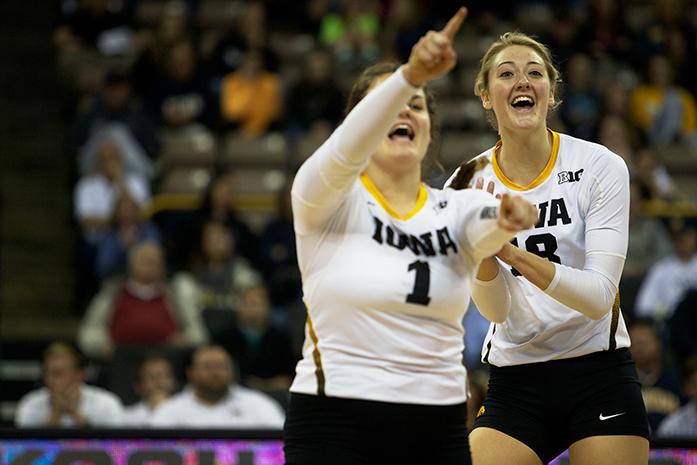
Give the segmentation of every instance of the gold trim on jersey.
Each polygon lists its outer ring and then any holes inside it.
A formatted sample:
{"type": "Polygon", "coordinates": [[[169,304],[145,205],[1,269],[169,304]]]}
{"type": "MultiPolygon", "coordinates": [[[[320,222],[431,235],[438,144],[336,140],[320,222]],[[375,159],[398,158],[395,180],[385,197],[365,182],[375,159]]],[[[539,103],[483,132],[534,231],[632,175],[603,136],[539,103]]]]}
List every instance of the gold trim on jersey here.
{"type": "Polygon", "coordinates": [[[308,312],[306,321],[308,328],[309,334],[314,346],[312,354],[315,365],[315,374],[317,379],[318,391],[318,395],[323,396],[325,395],[325,378],[322,364],[321,355],[318,348],[318,339],[314,329],[312,321],[308,312]]]}
{"type": "Polygon", "coordinates": [[[548,128],[547,130],[552,137],[552,145],[550,157],[545,167],[535,180],[527,186],[520,185],[510,180],[503,172],[497,160],[497,156],[502,145],[502,140],[498,141],[493,149],[492,160],[493,169],[501,182],[509,188],[518,191],[524,191],[532,189],[543,183],[551,174],[558,156],[559,146],[559,135],[555,132],[548,128]]]}
{"type": "Polygon", "coordinates": [[[423,183],[420,183],[419,188],[419,192],[416,204],[412,211],[405,215],[400,215],[392,209],[392,208],[379,190],[370,179],[367,174],[362,174],[360,179],[364,186],[390,216],[403,221],[411,218],[422,209],[426,202],[428,195],[423,183]]]}
{"type": "Polygon", "coordinates": [[[612,309],[612,314],[610,330],[609,339],[609,343],[608,350],[612,351],[616,349],[616,334],[619,322],[620,312],[620,295],[618,290],[615,298],[612,309]]]}

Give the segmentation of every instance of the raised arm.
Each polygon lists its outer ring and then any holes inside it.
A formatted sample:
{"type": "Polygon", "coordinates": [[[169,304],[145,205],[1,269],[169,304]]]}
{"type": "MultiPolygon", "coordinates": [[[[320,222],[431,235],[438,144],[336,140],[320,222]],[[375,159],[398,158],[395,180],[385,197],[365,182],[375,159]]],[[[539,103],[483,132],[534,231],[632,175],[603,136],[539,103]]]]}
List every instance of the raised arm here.
{"type": "Polygon", "coordinates": [[[321,227],[327,222],[341,202],[352,184],[366,167],[370,158],[389,131],[398,115],[419,87],[431,80],[447,73],[456,63],[456,54],[452,45],[455,34],[466,17],[466,10],[461,7],[442,31],[429,31],[413,48],[408,62],[372,90],[356,105],[343,122],[323,145],[305,162],[296,175],[291,192],[296,232],[306,233],[321,227]]]}

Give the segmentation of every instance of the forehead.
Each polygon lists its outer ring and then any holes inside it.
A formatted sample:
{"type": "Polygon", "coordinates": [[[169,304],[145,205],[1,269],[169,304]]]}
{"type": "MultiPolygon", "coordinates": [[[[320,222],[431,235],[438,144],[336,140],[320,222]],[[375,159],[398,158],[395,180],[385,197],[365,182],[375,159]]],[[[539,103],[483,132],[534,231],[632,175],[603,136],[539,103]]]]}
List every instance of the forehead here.
{"type": "Polygon", "coordinates": [[[60,369],[77,367],[77,363],[75,359],[69,355],[65,354],[59,354],[48,357],[45,361],[45,367],[48,369],[60,369]]]}
{"type": "Polygon", "coordinates": [[[541,65],[545,64],[544,60],[540,54],[532,48],[528,46],[518,45],[513,45],[505,48],[497,53],[492,63],[494,68],[495,68],[505,63],[510,62],[516,65],[526,65],[530,63],[536,63],[541,65]]]}
{"type": "Polygon", "coordinates": [[[221,350],[209,349],[211,350],[204,350],[195,355],[194,362],[196,365],[200,364],[217,363],[222,362],[227,363],[228,359],[227,355],[221,350]]]}

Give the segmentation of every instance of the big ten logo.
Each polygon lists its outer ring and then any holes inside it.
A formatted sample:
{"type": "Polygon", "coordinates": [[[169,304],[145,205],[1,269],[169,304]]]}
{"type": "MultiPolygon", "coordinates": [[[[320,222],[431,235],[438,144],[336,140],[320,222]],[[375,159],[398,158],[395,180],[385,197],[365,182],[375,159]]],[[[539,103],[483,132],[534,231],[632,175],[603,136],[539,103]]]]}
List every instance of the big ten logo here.
{"type": "MultiPolygon", "coordinates": [[[[183,454],[176,450],[156,448],[152,449],[138,449],[128,452],[126,465],[185,465],[185,456],[186,454],[186,465],[222,465],[216,460],[214,451],[203,449],[193,451],[193,461],[190,453],[183,454]]],[[[77,450],[63,450],[57,453],[51,465],[114,465],[114,460],[105,450],[95,449],[81,449],[77,450]]],[[[46,455],[50,450],[38,449],[27,449],[15,457],[6,465],[28,465],[45,464],[46,455]]],[[[254,450],[237,451],[237,465],[256,465],[254,450]]]]}

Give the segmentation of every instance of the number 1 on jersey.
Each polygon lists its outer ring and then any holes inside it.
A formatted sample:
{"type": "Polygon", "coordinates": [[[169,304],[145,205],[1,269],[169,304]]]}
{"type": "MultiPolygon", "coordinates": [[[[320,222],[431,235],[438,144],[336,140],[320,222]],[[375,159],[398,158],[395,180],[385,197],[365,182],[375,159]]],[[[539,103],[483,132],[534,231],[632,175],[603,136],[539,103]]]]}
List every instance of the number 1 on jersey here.
{"type": "Polygon", "coordinates": [[[429,296],[430,280],[430,268],[428,262],[416,260],[408,265],[408,272],[415,271],[415,278],[414,287],[411,293],[406,296],[406,302],[416,304],[427,306],[431,300],[429,296]]]}

